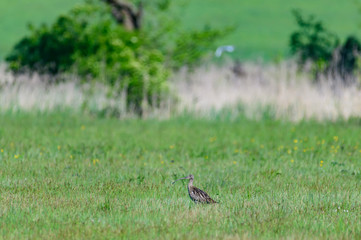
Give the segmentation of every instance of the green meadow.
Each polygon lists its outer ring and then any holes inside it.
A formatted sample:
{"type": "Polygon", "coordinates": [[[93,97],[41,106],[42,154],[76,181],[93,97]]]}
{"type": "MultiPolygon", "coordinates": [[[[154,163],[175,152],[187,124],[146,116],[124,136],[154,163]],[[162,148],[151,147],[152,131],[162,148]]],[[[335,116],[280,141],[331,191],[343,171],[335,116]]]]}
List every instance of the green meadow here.
{"type": "MultiPolygon", "coordinates": [[[[241,114],[237,117],[228,110],[212,112],[206,118],[177,113],[168,119],[102,118],[100,111],[97,116],[75,110],[56,110],[57,106],[45,113],[26,113],[20,106],[28,106],[23,102],[39,96],[39,109],[47,104],[42,104],[41,91],[54,93],[53,99],[62,99],[50,88],[34,92],[36,85],[24,85],[29,91],[21,90],[22,85],[11,85],[12,76],[4,73],[3,88],[4,109],[0,113],[0,239],[361,239],[361,137],[361,119],[326,121],[305,120],[297,123],[285,120],[277,120],[267,108],[259,120],[250,120],[241,114]],[[190,174],[195,176],[194,185],[207,192],[218,204],[194,204],[188,196],[186,180],[171,184],[174,180],[190,174]],[[9,111],[5,106],[14,106],[9,111]]],[[[299,9],[308,14],[314,14],[331,30],[343,38],[349,35],[360,36],[361,2],[328,0],[269,0],[175,0],[179,4],[176,10],[184,28],[200,28],[207,24],[217,27],[237,26],[235,31],[218,43],[236,45],[236,52],[227,54],[236,59],[273,61],[289,56],[288,39],[296,25],[291,13],[292,9],[299,9]]],[[[66,12],[83,0],[16,0],[1,0],[0,5],[0,62],[19,39],[28,33],[25,25],[32,23],[37,26],[54,21],[58,15],[66,12]]],[[[358,89],[351,93],[342,88],[350,98],[341,98],[338,91],[327,93],[338,101],[348,101],[352,116],[358,89]]],[[[56,91],[69,91],[80,98],[87,97],[72,84],[56,91]]],[[[267,71],[251,77],[260,82],[267,71]]],[[[279,79],[286,82],[291,78],[286,71],[279,79]]],[[[319,103],[316,97],[315,104],[327,104],[332,100],[319,103]]],[[[100,88],[99,104],[102,105],[102,93],[100,88]]],[[[204,96],[211,90],[205,86],[204,96]]],[[[269,82],[265,82],[254,87],[261,87],[269,82]]]]}
{"type": "Polygon", "coordinates": [[[5,239],[233,239],[361,239],[361,213],[361,170],[359,161],[361,156],[361,121],[317,123],[312,121],[293,123],[265,118],[259,121],[250,121],[241,117],[231,120],[216,118],[209,120],[186,116],[165,120],[134,120],[99,119],[67,113],[47,114],[1,114],[0,126],[0,238],[5,239]],[[191,174],[195,175],[195,185],[221,203],[213,205],[194,204],[188,197],[185,181],[171,185],[172,180],[191,174]]]}
{"type": "MultiPolygon", "coordinates": [[[[289,37],[296,25],[291,13],[291,9],[300,9],[309,14],[314,14],[325,23],[326,27],[343,38],[351,34],[360,35],[360,1],[320,0],[316,1],[308,0],[271,0],[267,1],[261,0],[247,0],[243,1],[237,0],[182,0],[178,6],[179,16],[185,28],[198,28],[207,24],[218,27],[229,26],[237,26],[236,31],[218,44],[232,44],[236,46],[236,51],[229,55],[235,58],[250,59],[257,59],[261,57],[270,60],[288,55],[288,43],[289,37]],[[185,7],[183,3],[189,3],[185,7]]],[[[0,58],[4,57],[18,40],[27,33],[26,26],[30,22],[36,25],[43,23],[51,23],[59,14],[64,13],[82,0],[54,0],[50,1],[38,0],[29,1],[25,0],[1,0],[0,5],[0,58]]]]}

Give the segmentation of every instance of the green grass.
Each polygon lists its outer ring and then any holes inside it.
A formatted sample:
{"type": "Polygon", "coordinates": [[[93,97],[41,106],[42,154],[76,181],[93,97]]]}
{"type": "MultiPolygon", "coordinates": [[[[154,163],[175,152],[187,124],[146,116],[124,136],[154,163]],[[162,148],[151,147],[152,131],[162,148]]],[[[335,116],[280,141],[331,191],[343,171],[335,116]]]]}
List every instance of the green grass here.
{"type": "Polygon", "coordinates": [[[244,1],[236,0],[189,0],[190,4],[188,8],[184,11],[184,19],[186,26],[190,27],[197,26],[202,26],[205,22],[215,26],[235,25],[238,27],[235,33],[223,40],[220,44],[232,44],[236,46],[236,52],[230,55],[235,58],[252,59],[265,58],[270,60],[289,55],[289,51],[288,44],[290,35],[298,27],[291,12],[294,9],[300,9],[306,14],[313,14],[323,21],[327,28],[343,38],[351,34],[359,36],[361,19],[359,10],[360,5],[358,0],[354,1],[322,0],[315,1],[309,0],[294,0],[290,1],[282,0],[248,0],[244,1]]]}
{"type": "MultiPolygon", "coordinates": [[[[343,37],[351,34],[360,35],[359,25],[361,20],[357,1],[321,0],[316,1],[310,0],[294,0],[290,1],[280,0],[242,0],[183,0],[190,3],[188,7],[181,7],[180,14],[185,27],[189,28],[205,26],[203,24],[210,24],[217,27],[232,25],[238,26],[236,32],[220,42],[220,44],[235,44],[236,52],[230,55],[235,58],[254,59],[261,57],[268,59],[274,59],[288,54],[288,42],[290,34],[297,27],[291,14],[291,10],[297,8],[316,15],[325,23],[326,27],[343,37]]],[[[15,42],[27,33],[26,24],[31,22],[37,25],[43,22],[52,22],[58,14],[65,12],[82,0],[54,0],[50,1],[42,0],[19,0],[15,1],[3,0],[0,4],[0,58],[4,57],[9,51],[15,42]]]]}
{"type": "Polygon", "coordinates": [[[297,124],[271,120],[255,122],[241,119],[233,121],[223,120],[198,120],[187,117],[164,121],[96,119],[65,114],[28,115],[24,114],[3,114],[0,119],[0,236],[4,239],[113,239],[117,238],[130,239],[272,239],[279,238],[302,239],[310,238],[333,239],[361,239],[360,213],[361,209],[360,121],[319,124],[311,121],[297,124]],[[171,180],[191,174],[195,175],[195,184],[221,203],[216,205],[195,205],[188,197],[185,181],[171,185],[171,180]]]}

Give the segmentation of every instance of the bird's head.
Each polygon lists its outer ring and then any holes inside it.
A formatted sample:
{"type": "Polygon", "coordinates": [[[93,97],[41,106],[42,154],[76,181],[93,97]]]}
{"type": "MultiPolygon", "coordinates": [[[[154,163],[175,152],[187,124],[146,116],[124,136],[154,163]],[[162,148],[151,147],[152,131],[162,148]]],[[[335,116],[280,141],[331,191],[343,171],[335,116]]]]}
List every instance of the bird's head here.
{"type": "Polygon", "coordinates": [[[193,180],[194,178],[194,177],[191,173],[190,175],[176,180],[173,182],[172,183],[173,185],[176,181],[186,179],[193,180]]]}

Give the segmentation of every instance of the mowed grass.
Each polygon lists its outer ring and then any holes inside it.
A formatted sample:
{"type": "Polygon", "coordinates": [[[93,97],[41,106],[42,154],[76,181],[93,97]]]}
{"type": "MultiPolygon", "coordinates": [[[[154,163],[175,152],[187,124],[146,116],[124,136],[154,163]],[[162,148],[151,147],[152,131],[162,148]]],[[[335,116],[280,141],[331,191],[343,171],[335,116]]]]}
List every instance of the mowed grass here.
{"type": "Polygon", "coordinates": [[[182,239],[272,239],[277,238],[300,239],[310,238],[333,239],[361,239],[360,215],[361,209],[361,168],[360,121],[321,124],[313,122],[307,122],[296,124],[271,120],[251,121],[240,118],[234,121],[222,120],[204,120],[187,117],[161,121],[155,120],[131,120],[97,119],[66,114],[27,115],[23,114],[3,114],[0,119],[0,235],[4,239],[182,239]],[[191,174],[195,175],[195,186],[204,190],[221,203],[214,205],[196,205],[189,199],[185,181],[171,185],[172,180],[191,174]]]}
{"type": "MultiPolygon", "coordinates": [[[[271,0],[267,1],[259,0],[206,0],[184,0],[178,1],[179,17],[185,28],[199,28],[207,24],[218,27],[229,26],[237,26],[236,31],[218,44],[232,44],[236,46],[236,51],[229,55],[234,58],[251,59],[265,58],[270,61],[289,54],[288,42],[290,34],[296,29],[296,23],[291,13],[292,9],[301,9],[307,14],[314,14],[323,21],[326,27],[343,38],[351,34],[360,36],[360,1],[314,0],[271,0]],[[189,3],[185,7],[183,3],[189,3]]],[[[19,0],[15,1],[3,0],[0,3],[0,59],[5,57],[15,43],[28,32],[25,26],[30,22],[37,26],[43,23],[52,23],[59,14],[67,12],[71,7],[82,2],[82,0],[54,0],[50,1],[44,0],[19,0]]]]}

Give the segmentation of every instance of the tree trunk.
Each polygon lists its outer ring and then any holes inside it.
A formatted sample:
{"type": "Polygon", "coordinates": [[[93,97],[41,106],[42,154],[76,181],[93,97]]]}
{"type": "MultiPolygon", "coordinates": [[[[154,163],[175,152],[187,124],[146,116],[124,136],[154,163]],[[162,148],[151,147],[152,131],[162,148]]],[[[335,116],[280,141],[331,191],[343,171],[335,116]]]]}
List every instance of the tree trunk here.
{"type": "Polygon", "coordinates": [[[138,6],[138,8],[136,11],[134,8],[131,4],[127,3],[120,2],[119,0],[101,0],[111,6],[112,10],[112,14],[115,19],[118,23],[123,25],[126,29],[130,31],[139,30],[141,27],[142,20],[143,14],[143,5],[141,0],[138,6]]]}

